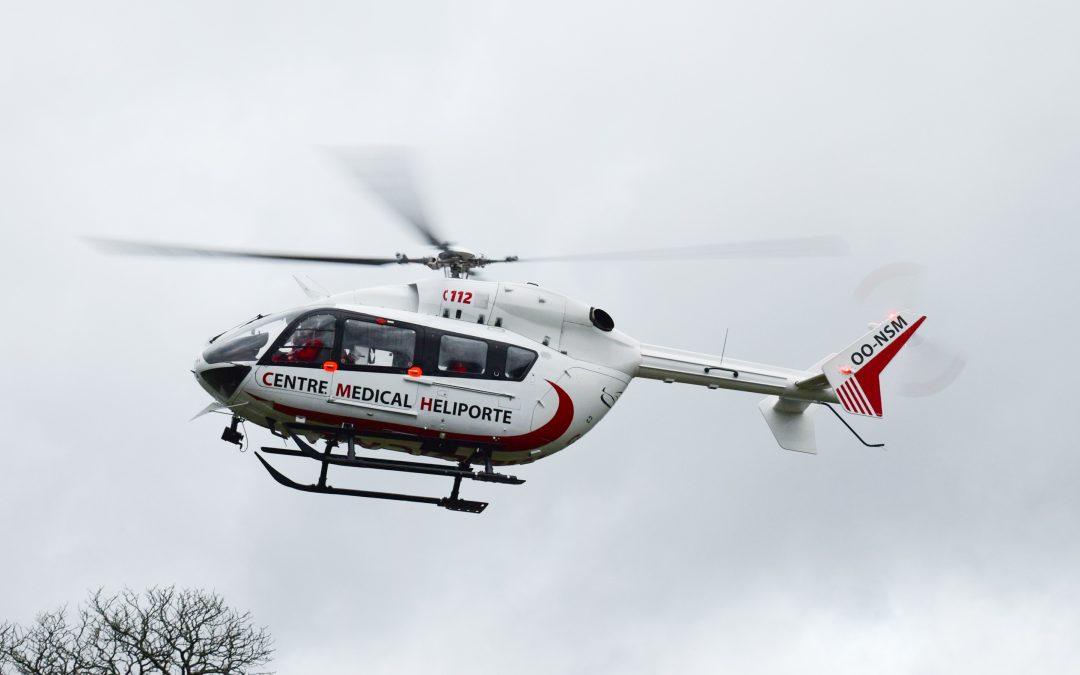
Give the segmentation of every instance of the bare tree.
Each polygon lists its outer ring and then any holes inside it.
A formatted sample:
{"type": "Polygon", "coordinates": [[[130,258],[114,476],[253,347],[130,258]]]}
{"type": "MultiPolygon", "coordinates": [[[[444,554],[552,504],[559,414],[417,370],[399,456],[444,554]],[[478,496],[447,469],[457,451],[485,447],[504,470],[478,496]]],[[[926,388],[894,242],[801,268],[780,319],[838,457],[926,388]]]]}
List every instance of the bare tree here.
{"type": "Polygon", "coordinates": [[[226,606],[222,597],[214,593],[165,587],[150,589],[142,593],[126,590],[111,596],[97,590],[79,611],[77,623],[68,623],[66,608],[41,614],[29,628],[7,623],[0,625],[0,675],[140,675],[152,673],[175,675],[265,675],[258,669],[268,663],[272,652],[271,640],[265,629],[253,626],[250,612],[240,613],[226,606]]]}

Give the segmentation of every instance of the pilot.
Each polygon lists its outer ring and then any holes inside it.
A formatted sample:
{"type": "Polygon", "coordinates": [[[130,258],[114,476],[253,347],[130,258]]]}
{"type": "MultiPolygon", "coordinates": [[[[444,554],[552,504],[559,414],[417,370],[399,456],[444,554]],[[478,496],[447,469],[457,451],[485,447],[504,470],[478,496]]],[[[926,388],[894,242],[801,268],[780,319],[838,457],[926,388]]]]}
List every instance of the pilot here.
{"type": "Polygon", "coordinates": [[[324,344],[322,340],[318,338],[309,338],[304,340],[298,348],[293,351],[290,355],[295,362],[308,363],[316,361],[323,348],[324,344]]]}
{"type": "Polygon", "coordinates": [[[272,356],[271,360],[276,363],[308,363],[315,362],[318,358],[324,346],[323,340],[317,338],[306,338],[298,343],[286,348],[292,350],[287,353],[280,351],[272,356]]]}

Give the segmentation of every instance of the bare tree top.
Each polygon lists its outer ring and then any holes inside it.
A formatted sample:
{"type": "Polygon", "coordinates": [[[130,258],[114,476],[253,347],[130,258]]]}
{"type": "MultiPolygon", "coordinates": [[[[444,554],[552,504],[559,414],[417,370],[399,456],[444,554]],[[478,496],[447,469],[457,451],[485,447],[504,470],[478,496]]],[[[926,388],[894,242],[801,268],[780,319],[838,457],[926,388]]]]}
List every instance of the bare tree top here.
{"type": "Polygon", "coordinates": [[[240,612],[227,606],[221,596],[213,592],[169,586],[151,588],[141,593],[126,589],[111,596],[98,589],[77,612],[77,621],[69,622],[67,607],[40,614],[34,623],[27,627],[0,623],[0,675],[139,675],[153,673],[176,675],[266,675],[269,671],[260,670],[269,662],[273,650],[271,639],[265,627],[255,627],[250,612],[240,612]]]}

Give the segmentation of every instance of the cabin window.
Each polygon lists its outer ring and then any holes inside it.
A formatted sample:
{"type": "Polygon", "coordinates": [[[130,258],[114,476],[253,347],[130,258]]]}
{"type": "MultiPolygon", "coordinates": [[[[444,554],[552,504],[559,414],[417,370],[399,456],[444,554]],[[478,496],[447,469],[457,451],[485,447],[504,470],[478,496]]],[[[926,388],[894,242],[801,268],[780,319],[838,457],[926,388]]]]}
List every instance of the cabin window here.
{"type": "Polygon", "coordinates": [[[450,373],[479,375],[485,373],[488,347],[486,341],[450,335],[442,335],[440,341],[438,368],[441,371],[450,373]]]}
{"type": "Polygon", "coordinates": [[[508,346],[506,353],[506,363],[504,371],[504,376],[508,379],[512,379],[517,380],[523,378],[529,371],[538,355],[533,351],[514,346],[508,346]]]}
{"type": "Polygon", "coordinates": [[[333,314],[314,314],[301,319],[281,346],[277,348],[271,356],[270,361],[275,364],[294,365],[322,364],[330,359],[334,345],[337,317],[333,314]]]}
{"type": "Polygon", "coordinates": [[[299,313],[293,312],[261,317],[252,320],[213,339],[210,345],[203,353],[204,360],[208,363],[243,362],[254,362],[259,360],[270,344],[288,325],[299,313]]]}
{"type": "Polygon", "coordinates": [[[340,363],[345,366],[368,367],[380,367],[406,369],[414,365],[417,336],[413,329],[352,319],[347,319],[345,323],[342,341],[342,349],[340,363]]]}

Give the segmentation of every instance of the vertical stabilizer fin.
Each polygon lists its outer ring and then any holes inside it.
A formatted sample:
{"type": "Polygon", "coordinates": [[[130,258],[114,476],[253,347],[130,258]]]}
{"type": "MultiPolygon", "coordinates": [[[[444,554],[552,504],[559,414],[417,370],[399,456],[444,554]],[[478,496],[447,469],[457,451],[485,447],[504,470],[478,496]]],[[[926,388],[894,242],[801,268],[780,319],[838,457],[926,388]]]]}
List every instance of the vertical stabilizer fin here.
{"type": "Polygon", "coordinates": [[[784,449],[816,455],[816,437],[812,411],[808,409],[810,402],[785,399],[774,396],[769,396],[761,401],[758,406],[779,445],[784,449]]]}
{"type": "Polygon", "coordinates": [[[822,369],[845,411],[854,414],[878,418],[883,416],[879,376],[884,369],[925,320],[925,316],[906,311],[891,314],[886,321],[872,327],[871,331],[835,356],[824,363],[822,369]]]}

